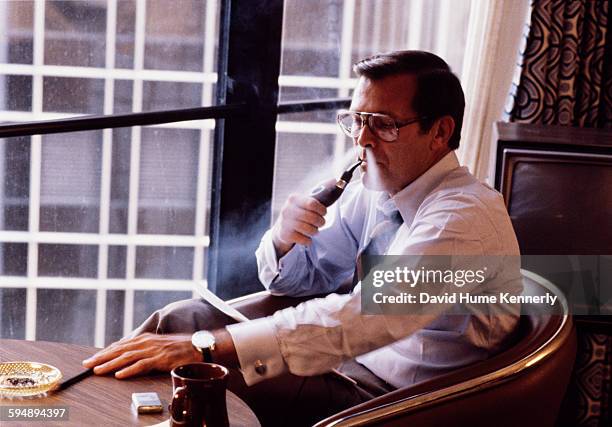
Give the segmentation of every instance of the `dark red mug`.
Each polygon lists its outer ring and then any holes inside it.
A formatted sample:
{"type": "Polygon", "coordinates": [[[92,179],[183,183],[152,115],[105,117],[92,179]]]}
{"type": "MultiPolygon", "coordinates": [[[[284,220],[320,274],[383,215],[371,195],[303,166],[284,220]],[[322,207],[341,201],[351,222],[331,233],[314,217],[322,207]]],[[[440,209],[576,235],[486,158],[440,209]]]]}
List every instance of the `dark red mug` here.
{"type": "Polygon", "coordinates": [[[229,372],[225,367],[211,363],[193,363],[176,367],[171,372],[173,387],[173,396],[170,408],[170,427],[228,427],[229,423],[226,402],[226,390],[229,372]]]}

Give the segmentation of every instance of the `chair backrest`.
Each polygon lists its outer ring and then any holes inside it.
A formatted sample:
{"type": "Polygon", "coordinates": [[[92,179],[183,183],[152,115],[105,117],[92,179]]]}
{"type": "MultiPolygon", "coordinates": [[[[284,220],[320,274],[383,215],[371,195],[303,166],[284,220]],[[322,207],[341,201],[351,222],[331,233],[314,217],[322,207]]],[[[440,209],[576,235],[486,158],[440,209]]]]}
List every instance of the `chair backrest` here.
{"type": "Polygon", "coordinates": [[[612,161],[612,133],[601,130],[551,127],[510,123],[498,123],[499,139],[497,149],[496,187],[502,192],[523,254],[609,254],[612,248],[612,161]]]}
{"type": "Polygon", "coordinates": [[[561,314],[553,315],[542,313],[541,304],[524,304],[516,344],[509,349],[490,359],[430,380],[401,389],[341,412],[318,423],[315,427],[350,426],[362,425],[417,426],[450,425],[457,426],[545,426],[554,424],[571,373],[576,351],[576,338],[571,316],[568,315],[564,297],[556,287],[546,280],[528,271],[524,271],[524,294],[540,295],[550,291],[559,297],[561,314]]]}

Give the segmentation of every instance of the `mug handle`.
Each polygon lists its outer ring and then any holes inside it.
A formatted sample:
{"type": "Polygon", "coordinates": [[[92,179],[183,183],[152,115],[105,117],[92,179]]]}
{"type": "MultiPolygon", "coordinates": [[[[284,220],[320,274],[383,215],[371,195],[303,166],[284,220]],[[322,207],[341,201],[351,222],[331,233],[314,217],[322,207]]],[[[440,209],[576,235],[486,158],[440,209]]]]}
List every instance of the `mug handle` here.
{"type": "Polygon", "coordinates": [[[170,405],[171,426],[177,426],[186,425],[187,420],[186,419],[186,405],[185,405],[187,398],[187,387],[182,386],[175,389],[173,396],[172,401],[170,405]]]}

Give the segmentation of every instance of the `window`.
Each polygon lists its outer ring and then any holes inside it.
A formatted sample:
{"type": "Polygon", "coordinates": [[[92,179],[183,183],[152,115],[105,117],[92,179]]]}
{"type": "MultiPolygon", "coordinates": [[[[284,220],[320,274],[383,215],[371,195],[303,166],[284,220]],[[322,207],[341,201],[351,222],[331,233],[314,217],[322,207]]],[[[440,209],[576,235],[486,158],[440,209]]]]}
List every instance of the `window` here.
{"type": "MultiPolygon", "coordinates": [[[[209,183],[213,121],[206,120],[138,128],[126,128],[3,139],[0,146],[0,336],[103,345],[125,334],[155,309],[167,303],[193,294],[193,280],[204,280],[210,189],[209,183]]],[[[107,114],[194,107],[213,104],[219,7],[217,0],[113,0],[57,1],[0,1],[0,121],[9,122],[48,120],[87,114],[107,114]]]]}

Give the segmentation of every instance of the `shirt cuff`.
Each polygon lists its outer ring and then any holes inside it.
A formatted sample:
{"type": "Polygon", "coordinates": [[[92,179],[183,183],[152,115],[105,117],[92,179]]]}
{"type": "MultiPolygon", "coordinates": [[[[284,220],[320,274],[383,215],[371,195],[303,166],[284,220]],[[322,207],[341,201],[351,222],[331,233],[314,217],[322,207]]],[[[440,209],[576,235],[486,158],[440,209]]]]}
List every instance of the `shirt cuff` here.
{"type": "Polygon", "coordinates": [[[297,264],[305,249],[305,247],[296,243],[291,249],[278,260],[278,274],[282,279],[287,275],[286,270],[283,276],[283,270],[289,269],[293,266],[297,264]]]}
{"type": "Polygon", "coordinates": [[[260,318],[249,322],[228,325],[226,328],[232,337],[244,379],[247,385],[250,386],[266,379],[278,376],[288,370],[281,353],[276,334],[276,329],[271,319],[267,318],[260,318]]]}
{"type": "Polygon", "coordinates": [[[260,245],[256,251],[256,257],[258,262],[259,278],[267,289],[279,276],[283,278],[282,271],[288,267],[293,265],[298,262],[305,247],[296,244],[281,258],[277,260],[276,250],[272,241],[271,230],[268,230],[262,238],[260,245]]]}

